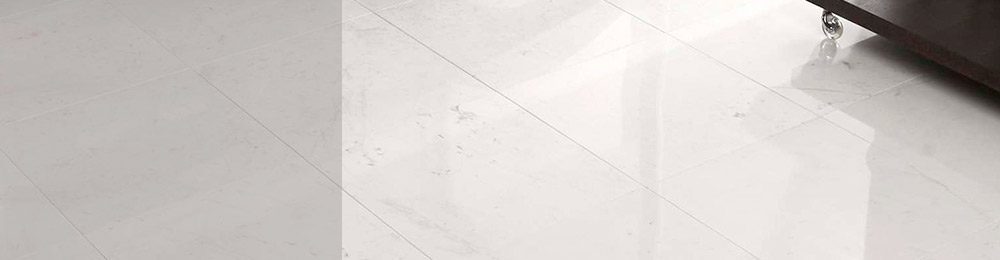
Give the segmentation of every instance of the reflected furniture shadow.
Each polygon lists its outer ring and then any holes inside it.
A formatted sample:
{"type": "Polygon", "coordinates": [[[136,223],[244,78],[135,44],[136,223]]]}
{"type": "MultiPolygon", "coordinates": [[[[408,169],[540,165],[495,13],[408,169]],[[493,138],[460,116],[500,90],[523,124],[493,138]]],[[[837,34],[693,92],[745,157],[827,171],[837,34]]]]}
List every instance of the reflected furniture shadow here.
{"type": "Polygon", "coordinates": [[[849,103],[835,111],[870,128],[871,136],[863,136],[871,142],[866,158],[870,174],[868,215],[865,246],[865,259],[900,259],[901,255],[886,255],[886,252],[895,252],[924,243],[935,237],[942,240],[963,234],[947,229],[973,221],[965,218],[982,218],[996,221],[1000,207],[987,198],[1000,198],[1000,170],[990,171],[990,164],[1000,166],[995,159],[1000,151],[971,156],[961,151],[963,146],[974,147],[978,144],[992,144],[997,140],[996,135],[972,134],[945,140],[937,140],[945,137],[935,135],[962,132],[955,129],[966,127],[970,133],[988,133],[992,130],[1000,130],[1000,95],[976,82],[935,64],[924,74],[893,87],[878,86],[885,89],[865,89],[849,82],[863,82],[879,73],[856,73],[844,68],[859,60],[883,59],[899,63],[886,68],[921,66],[928,61],[920,59],[899,59],[897,55],[909,55],[899,46],[877,35],[842,50],[834,40],[823,40],[817,46],[813,54],[791,81],[791,88],[801,89],[820,102],[831,104],[843,103],[842,94],[867,96],[855,104],[864,102],[865,109],[852,109],[849,103]],[[894,159],[911,152],[918,155],[904,158],[921,158],[939,163],[942,168],[924,167],[906,160],[894,159]],[[994,122],[999,124],[957,124],[953,121],[963,117],[963,111],[975,111],[975,120],[994,122]],[[957,207],[969,208],[978,214],[946,216],[957,207]],[[903,89],[918,84],[934,84],[922,92],[903,89]],[[941,106],[926,109],[930,112],[912,110],[915,104],[941,106]],[[960,202],[960,206],[937,204],[943,201],[960,202]],[[898,137],[893,133],[908,133],[912,136],[898,137]],[[969,168],[968,163],[979,164],[979,168],[969,168]],[[968,183],[977,184],[976,189],[969,189],[968,183]],[[932,115],[919,115],[916,113],[936,113],[932,115]],[[929,227],[930,223],[945,227],[929,227]],[[930,78],[935,80],[918,81],[930,78]]]}

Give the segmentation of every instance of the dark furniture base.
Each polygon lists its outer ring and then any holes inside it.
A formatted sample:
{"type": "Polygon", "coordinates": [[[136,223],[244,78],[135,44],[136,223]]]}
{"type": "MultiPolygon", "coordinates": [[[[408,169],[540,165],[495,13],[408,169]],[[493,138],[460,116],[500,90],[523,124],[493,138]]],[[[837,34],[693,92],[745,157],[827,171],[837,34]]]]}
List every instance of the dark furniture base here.
{"type": "Polygon", "coordinates": [[[1000,91],[1000,0],[806,0],[808,1],[898,43],[927,58],[996,90],[1000,91]]]}

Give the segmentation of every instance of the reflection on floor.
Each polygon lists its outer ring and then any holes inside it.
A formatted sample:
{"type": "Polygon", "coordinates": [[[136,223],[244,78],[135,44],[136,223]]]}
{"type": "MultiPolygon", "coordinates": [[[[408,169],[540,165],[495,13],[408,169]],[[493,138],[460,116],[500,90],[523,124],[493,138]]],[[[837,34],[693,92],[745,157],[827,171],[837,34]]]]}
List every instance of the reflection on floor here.
{"type": "Polygon", "coordinates": [[[1000,96],[919,57],[850,22],[839,41],[824,40],[819,28],[820,9],[802,0],[573,0],[551,1],[392,0],[135,0],[16,0],[0,3],[0,194],[0,259],[647,259],[1000,259],[1000,159],[1000,96]]]}
{"type": "MultiPolygon", "coordinates": [[[[804,1],[660,1],[628,0],[588,1],[413,1],[406,1],[344,23],[344,188],[399,238],[391,245],[383,238],[369,240],[359,234],[345,233],[345,253],[362,260],[375,250],[379,258],[500,259],[992,259],[1000,257],[1000,170],[1000,134],[1000,98],[852,23],[839,41],[824,40],[817,23],[820,10],[804,1]]],[[[378,8],[393,4],[388,1],[358,0],[365,7],[378,8]]]]}

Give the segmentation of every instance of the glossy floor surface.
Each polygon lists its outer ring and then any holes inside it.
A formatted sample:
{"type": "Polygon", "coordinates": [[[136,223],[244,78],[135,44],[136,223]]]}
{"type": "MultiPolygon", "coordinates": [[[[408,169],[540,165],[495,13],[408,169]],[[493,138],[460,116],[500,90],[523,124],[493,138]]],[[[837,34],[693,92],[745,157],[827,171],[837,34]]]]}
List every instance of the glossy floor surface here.
{"type": "Polygon", "coordinates": [[[824,41],[819,28],[819,8],[800,0],[562,0],[558,1],[410,0],[103,0],[0,0],[0,253],[3,259],[530,259],[1000,259],[1000,129],[1000,97],[849,22],[839,42],[824,41]]]}

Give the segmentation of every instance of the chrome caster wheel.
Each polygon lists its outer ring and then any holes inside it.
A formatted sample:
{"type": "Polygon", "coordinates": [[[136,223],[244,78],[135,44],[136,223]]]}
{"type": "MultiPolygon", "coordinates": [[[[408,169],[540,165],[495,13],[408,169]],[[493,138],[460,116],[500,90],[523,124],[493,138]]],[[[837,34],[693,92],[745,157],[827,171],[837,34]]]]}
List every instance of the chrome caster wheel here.
{"type": "Polygon", "coordinates": [[[836,40],[830,39],[824,39],[820,44],[818,51],[818,55],[817,60],[827,65],[832,64],[836,57],[839,46],[836,40]]]}
{"type": "Polygon", "coordinates": [[[835,40],[841,37],[843,33],[843,28],[842,24],[836,16],[832,12],[824,10],[822,14],[822,29],[827,38],[835,40]]]}

